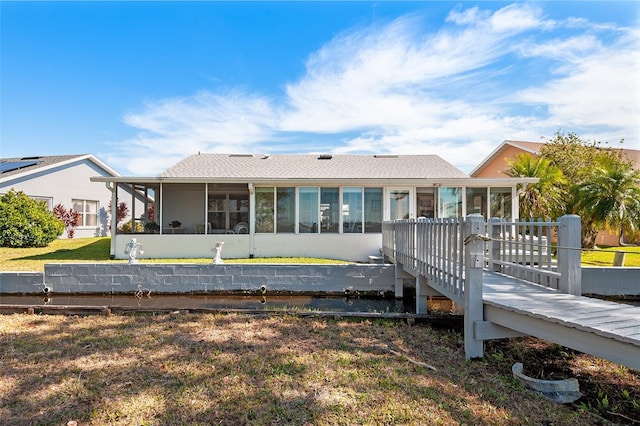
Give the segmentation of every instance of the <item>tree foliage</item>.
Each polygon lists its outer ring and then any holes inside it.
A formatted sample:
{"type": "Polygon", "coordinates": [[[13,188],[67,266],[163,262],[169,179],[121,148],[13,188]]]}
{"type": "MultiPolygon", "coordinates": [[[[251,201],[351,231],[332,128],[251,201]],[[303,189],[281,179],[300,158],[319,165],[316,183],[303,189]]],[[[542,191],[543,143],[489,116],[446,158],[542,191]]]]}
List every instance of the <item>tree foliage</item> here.
{"type": "Polygon", "coordinates": [[[594,169],[590,178],[576,187],[576,206],[579,211],[586,213],[595,226],[619,233],[620,243],[623,243],[625,231],[631,234],[635,233],[640,227],[640,173],[634,169],[617,164],[610,164],[606,163],[594,169]]]}
{"type": "Polygon", "coordinates": [[[64,229],[64,224],[56,218],[52,212],[48,210],[46,202],[32,199],[22,192],[15,192],[13,189],[0,197],[0,246],[17,248],[28,247],[44,247],[61,235],[64,229]]]}
{"type": "Polygon", "coordinates": [[[552,164],[548,159],[541,157],[534,158],[530,155],[525,153],[517,155],[514,161],[508,161],[508,167],[506,174],[512,177],[534,177],[539,178],[539,182],[534,184],[527,184],[524,188],[520,188],[520,216],[527,218],[546,218],[555,217],[558,211],[562,210],[565,191],[563,185],[567,182],[561,170],[552,164]]]}
{"type": "Polygon", "coordinates": [[[606,229],[619,231],[624,230],[632,231],[638,228],[638,218],[640,214],[640,204],[636,202],[638,187],[637,172],[633,168],[632,162],[624,156],[621,149],[617,149],[597,141],[586,141],[573,133],[565,134],[557,133],[554,137],[540,149],[540,157],[548,160],[550,164],[561,170],[565,178],[564,182],[558,184],[559,191],[563,194],[562,202],[556,211],[555,217],[565,214],[578,214],[582,219],[582,232],[583,246],[590,247],[595,246],[595,239],[599,230],[606,229]]]}
{"type": "Polygon", "coordinates": [[[72,209],[67,210],[62,204],[58,203],[53,210],[54,215],[64,224],[66,229],[68,238],[73,239],[75,231],[74,228],[79,224],[80,218],[80,214],[72,209]]]}
{"type": "MultiPolygon", "coordinates": [[[[120,223],[121,221],[125,219],[129,212],[128,205],[124,202],[117,202],[116,217],[116,225],[120,223]]],[[[111,215],[113,209],[112,208],[112,201],[110,200],[107,207],[107,215],[111,215]]]]}

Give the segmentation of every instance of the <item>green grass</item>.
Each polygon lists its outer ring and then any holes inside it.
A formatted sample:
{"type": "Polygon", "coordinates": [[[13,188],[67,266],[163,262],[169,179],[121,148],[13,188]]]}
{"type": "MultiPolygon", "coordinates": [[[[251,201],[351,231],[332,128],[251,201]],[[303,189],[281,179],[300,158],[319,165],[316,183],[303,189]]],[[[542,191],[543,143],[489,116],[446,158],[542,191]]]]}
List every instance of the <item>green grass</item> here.
{"type": "MultiPolygon", "coordinates": [[[[59,239],[52,242],[49,246],[42,248],[28,248],[24,249],[0,248],[0,271],[43,271],[45,263],[102,262],[126,262],[126,260],[109,260],[110,238],[106,237],[99,238],[59,239]]],[[[582,264],[590,266],[612,266],[615,251],[626,251],[625,266],[640,267],[640,247],[603,247],[596,250],[586,250],[582,252],[582,264]]],[[[225,263],[278,263],[282,264],[317,263],[329,264],[334,263],[349,263],[344,261],[319,258],[291,258],[284,258],[223,259],[225,263]]],[[[141,259],[140,263],[210,263],[212,258],[174,258],[172,259],[141,259]]]]}
{"type": "Polygon", "coordinates": [[[581,260],[583,265],[596,266],[612,266],[616,250],[617,251],[622,251],[626,252],[626,257],[624,266],[631,267],[640,267],[640,247],[608,247],[604,246],[595,250],[586,250],[582,252],[581,260]]]}
{"type": "MultiPolygon", "coordinates": [[[[45,263],[106,262],[123,263],[127,260],[109,260],[110,246],[110,237],[101,237],[99,238],[59,239],[52,242],[49,246],[41,248],[0,248],[0,271],[44,271],[45,263]]],[[[224,263],[275,263],[288,264],[311,263],[333,264],[338,263],[350,263],[345,261],[317,258],[289,257],[291,258],[264,258],[242,259],[224,259],[224,263]]],[[[173,259],[140,259],[140,263],[211,263],[213,258],[175,258],[173,259]]]]}

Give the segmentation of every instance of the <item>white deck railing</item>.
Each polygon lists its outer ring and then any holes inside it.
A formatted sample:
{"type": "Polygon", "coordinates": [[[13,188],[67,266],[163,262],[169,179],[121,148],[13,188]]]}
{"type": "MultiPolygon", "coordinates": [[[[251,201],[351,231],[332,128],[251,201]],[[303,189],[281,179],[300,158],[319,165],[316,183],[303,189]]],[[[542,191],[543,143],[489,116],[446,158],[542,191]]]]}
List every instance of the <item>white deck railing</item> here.
{"type": "Polygon", "coordinates": [[[465,218],[401,220],[383,223],[383,255],[396,263],[396,277],[401,276],[398,271],[399,267],[416,277],[416,298],[422,282],[443,295],[464,306],[464,317],[465,353],[467,358],[483,357],[483,337],[477,337],[476,328],[484,325],[483,278],[485,269],[536,284],[556,288],[559,292],[580,295],[581,270],[580,265],[580,217],[573,215],[562,216],[557,222],[530,221],[526,222],[505,222],[493,218],[488,224],[481,215],[471,215],[465,218]],[[556,249],[557,255],[555,265],[552,255],[552,247],[556,249]],[[557,235],[557,246],[551,246],[551,239],[557,235]]]}
{"type": "Polygon", "coordinates": [[[558,235],[559,222],[542,221],[518,222],[508,222],[493,218],[488,223],[487,233],[490,237],[488,265],[490,270],[556,289],[560,288],[561,275],[557,271],[556,262],[553,255],[552,239],[558,235]]]}
{"type": "MultiPolygon", "coordinates": [[[[569,293],[579,295],[580,243],[580,219],[576,216],[563,216],[558,222],[543,221],[508,222],[493,218],[476,234],[484,244],[483,266],[487,266],[489,270],[569,293]],[[553,257],[555,249],[558,257],[553,257]],[[552,244],[553,239],[557,241],[556,245],[552,244]]],[[[383,255],[430,279],[430,285],[449,297],[459,302],[464,293],[464,251],[466,235],[463,231],[465,218],[452,219],[434,219],[400,220],[383,223],[383,255]]]]}

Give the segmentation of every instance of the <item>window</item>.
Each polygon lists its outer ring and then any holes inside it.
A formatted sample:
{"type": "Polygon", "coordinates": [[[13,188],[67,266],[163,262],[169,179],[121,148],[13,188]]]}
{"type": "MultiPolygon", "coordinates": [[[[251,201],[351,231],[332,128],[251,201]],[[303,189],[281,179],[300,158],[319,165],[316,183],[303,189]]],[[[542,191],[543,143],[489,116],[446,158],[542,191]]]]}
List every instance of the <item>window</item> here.
{"type": "Polygon", "coordinates": [[[343,223],[343,233],[362,233],[362,217],[363,213],[362,208],[362,187],[345,187],[343,190],[343,203],[342,207],[343,223]]]}
{"type": "Polygon", "coordinates": [[[256,213],[255,216],[255,227],[256,233],[274,233],[274,187],[257,187],[255,190],[256,213]]]}
{"type": "Polygon", "coordinates": [[[80,217],[79,221],[78,226],[83,227],[93,227],[97,226],[97,216],[99,201],[73,199],[72,202],[73,206],[73,210],[79,213],[80,217]]]}
{"type": "Polygon", "coordinates": [[[49,211],[52,211],[53,209],[53,199],[50,197],[30,196],[29,197],[37,201],[44,201],[49,211]]]}
{"type": "Polygon", "coordinates": [[[319,192],[317,187],[301,187],[299,190],[299,233],[317,233],[318,228],[319,208],[319,192]]]}
{"type": "Polygon", "coordinates": [[[417,216],[425,218],[435,218],[435,193],[434,188],[417,188],[417,216]]]}
{"type": "Polygon", "coordinates": [[[487,187],[481,188],[466,188],[466,215],[475,214],[481,214],[486,220],[487,216],[487,187]]]}
{"type": "Polygon", "coordinates": [[[364,224],[365,222],[364,231],[366,233],[378,233],[382,232],[382,222],[383,214],[382,210],[383,190],[382,188],[364,188],[364,224]]]}
{"type": "Polygon", "coordinates": [[[390,195],[390,220],[409,219],[410,216],[409,213],[410,206],[409,201],[409,190],[392,190],[389,195],[390,195]]]}
{"type": "MultiPolygon", "coordinates": [[[[207,200],[207,233],[240,233],[244,234],[249,233],[249,192],[247,187],[243,185],[232,185],[218,186],[210,185],[207,200]]],[[[204,233],[205,228],[204,224],[200,224],[197,233],[204,233]]]]}
{"type": "Polygon", "coordinates": [[[439,211],[442,218],[456,218],[462,216],[462,193],[461,188],[453,187],[442,187],[439,192],[440,206],[439,211]]]}
{"type": "Polygon", "coordinates": [[[291,187],[277,188],[277,214],[276,233],[293,233],[295,230],[295,188],[291,187]]]}
{"type": "Polygon", "coordinates": [[[320,203],[321,228],[320,229],[321,233],[339,233],[339,188],[321,188],[320,203]]]}
{"type": "Polygon", "coordinates": [[[490,188],[491,213],[491,217],[496,217],[508,220],[511,220],[512,216],[511,208],[512,206],[511,200],[512,200],[512,188],[490,188]]]}

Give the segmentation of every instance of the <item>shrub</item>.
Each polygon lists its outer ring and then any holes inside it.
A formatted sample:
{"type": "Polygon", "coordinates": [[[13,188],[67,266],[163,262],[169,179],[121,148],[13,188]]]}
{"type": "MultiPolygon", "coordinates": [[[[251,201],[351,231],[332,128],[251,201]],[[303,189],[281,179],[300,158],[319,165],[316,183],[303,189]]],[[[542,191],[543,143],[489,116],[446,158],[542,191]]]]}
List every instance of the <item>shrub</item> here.
{"type": "Polygon", "coordinates": [[[54,207],[53,212],[54,216],[64,224],[66,229],[68,238],[71,239],[74,237],[75,230],[74,228],[79,224],[80,218],[80,214],[72,209],[67,210],[62,204],[59,203],[54,207]]]}
{"type": "Polygon", "coordinates": [[[64,230],[64,224],[53,215],[44,201],[33,200],[21,191],[15,193],[13,189],[0,197],[0,246],[17,248],[26,247],[44,247],[61,235],[64,230]]]}
{"type": "Polygon", "coordinates": [[[139,233],[143,233],[144,229],[143,225],[139,222],[135,222],[135,229],[132,233],[131,222],[132,221],[128,221],[124,223],[118,228],[119,233],[124,234],[139,233]]]}

